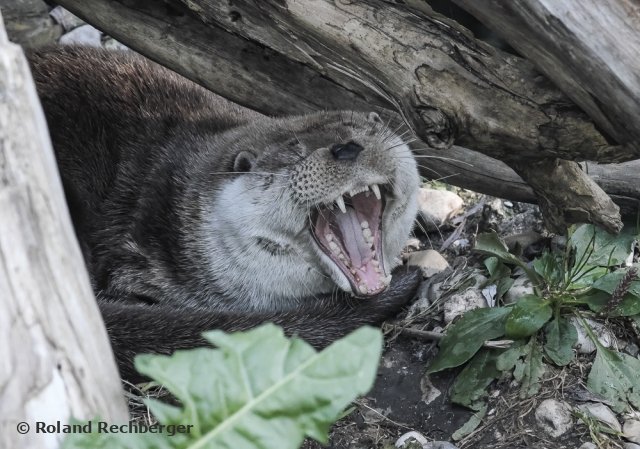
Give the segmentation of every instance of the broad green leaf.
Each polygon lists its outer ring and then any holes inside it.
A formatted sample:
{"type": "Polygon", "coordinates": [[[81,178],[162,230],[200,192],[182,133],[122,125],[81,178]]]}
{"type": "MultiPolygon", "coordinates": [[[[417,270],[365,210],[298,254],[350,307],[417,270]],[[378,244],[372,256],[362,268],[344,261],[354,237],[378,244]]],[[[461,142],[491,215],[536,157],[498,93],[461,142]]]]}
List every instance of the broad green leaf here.
{"type": "Polygon", "coordinates": [[[534,269],[544,280],[547,284],[555,286],[560,285],[564,280],[564,270],[562,257],[556,254],[545,251],[541,256],[535,259],[532,264],[534,269]]]}
{"type": "Polygon", "coordinates": [[[523,345],[514,344],[514,346],[499,356],[496,361],[496,368],[502,371],[508,371],[513,369],[514,378],[521,383],[520,398],[529,397],[536,394],[540,388],[540,380],[545,371],[545,366],[543,363],[541,350],[535,338],[530,338],[528,343],[523,345]]]}
{"type": "Polygon", "coordinates": [[[544,326],[547,321],[552,317],[552,309],[548,302],[534,295],[525,295],[516,303],[508,317],[505,324],[505,333],[507,337],[517,339],[526,337],[532,335],[544,326]]]}
{"type": "MultiPolygon", "coordinates": [[[[612,294],[621,282],[628,270],[621,269],[610,273],[600,278],[593,284],[593,288],[608,294],[605,295],[592,294],[588,303],[591,309],[599,312],[604,308],[609,301],[612,294]]],[[[611,311],[610,316],[631,316],[640,313],[640,280],[636,280],[630,284],[630,288],[619,304],[611,311]]],[[[637,263],[634,267],[638,268],[637,263]]]]}
{"type": "Polygon", "coordinates": [[[479,234],[476,239],[475,250],[495,257],[504,262],[512,264],[521,265],[523,262],[517,257],[509,252],[508,248],[506,245],[494,231],[489,233],[479,234]]]}
{"type": "Polygon", "coordinates": [[[496,300],[501,299],[514,283],[514,279],[510,277],[511,273],[511,269],[497,258],[495,257],[490,257],[485,259],[484,263],[490,276],[487,283],[489,284],[494,283],[496,286],[496,300]]]}
{"type": "Polygon", "coordinates": [[[493,256],[504,262],[511,264],[520,266],[524,270],[531,281],[536,285],[540,284],[541,279],[538,274],[525,263],[516,256],[510,253],[506,245],[494,231],[478,235],[476,239],[476,243],[474,249],[479,252],[493,256]]]}
{"type": "Polygon", "coordinates": [[[481,409],[483,404],[482,398],[486,395],[485,389],[493,380],[500,377],[501,371],[496,368],[496,360],[501,351],[486,349],[481,349],[471,360],[460,373],[456,378],[452,388],[451,401],[477,411],[481,409]]]}
{"type": "Polygon", "coordinates": [[[614,404],[612,408],[619,413],[628,409],[630,405],[636,408],[640,408],[640,359],[605,348],[600,344],[596,344],[597,348],[597,354],[587,380],[587,386],[589,390],[604,397],[614,404]]]}
{"type": "Polygon", "coordinates": [[[559,317],[549,322],[545,327],[546,341],[544,347],[545,352],[550,359],[558,366],[566,366],[574,357],[573,347],[577,341],[578,337],[577,330],[571,322],[563,317],[559,317]]]}
{"type": "Polygon", "coordinates": [[[481,348],[485,341],[502,336],[504,332],[505,319],[512,309],[505,307],[492,307],[475,309],[467,312],[447,330],[445,337],[441,340],[438,353],[428,369],[427,373],[433,373],[461,365],[468,360],[481,348]]]}
{"type": "Polygon", "coordinates": [[[458,441],[470,434],[480,425],[487,412],[487,407],[485,404],[482,408],[472,415],[466,423],[452,434],[452,438],[454,441],[458,441]]]}
{"type": "MultiPolygon", "coordinates": [[[[318,353],[303,340],[286,338],[279,327],[268,324],[250,331],[228,334],[218,331],[206,333],[205,337],[217,347],[175,352],[172,356],[147,355],[136,358],[137,369],[165,386],[176,398],[182,406],[167,405],[154,400],[147,403],[161,424],[191,424],[193,428],[190,433],[173,435],[140,435],[133,446],[127,435],[110,440],[108,447],[101,439],[90,447],[145,449],[158,448],[244,449],[267,448],[290,449],[298,448],[306,436],[326,443],[329,428],[353,399],[369,390],[374,382],[382,345],[380,330],[366,327],[358,330],[318,353]]],[[[73,435],[65,449],[88,447],[86,441],[73,435]]]]}
{"type": "Polygon", "coordinates": [[[620,233],[616,235],[608,233],[604,230],[589,224],[585,224],[577,227],[570,237],[569,244],[573,245],[576,249],[576,260],[578,261],[584,256],[589,256],[586,262],[590,265],[609,266],[619,265],[623,263],[630,253],[632,244],[639,234],[634,225],[626,225],[620,233]]]}

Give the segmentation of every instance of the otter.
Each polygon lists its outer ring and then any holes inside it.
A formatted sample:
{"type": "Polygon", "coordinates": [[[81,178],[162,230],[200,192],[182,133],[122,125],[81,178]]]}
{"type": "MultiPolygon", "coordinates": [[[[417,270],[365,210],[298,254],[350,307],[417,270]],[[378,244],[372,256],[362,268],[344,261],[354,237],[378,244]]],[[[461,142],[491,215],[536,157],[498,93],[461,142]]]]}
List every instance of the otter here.
{"type": "Polygon", "coordinates": [[[135,54],[77,47],[63,47],[29,53],[28,58],[48,124],[71,217],[122,377],[133,382],[142,379],[133,368],[133,357],[140,353],[168,354],[176,350],[205,345],[201,332],[212,329],[231,331],[246,330],[268,320],[283,327],[287,335],[297,335],[319,349],[363,324],[377,324],[397,312],[412,298],[421,278],[419,271],[400,266],[397,258],[412,227],[416,215],[419,178],[416,163],[407,144],[374,113],[336,111],[281,118],[269,117],[232,103],[173,72],[135,54]]]}

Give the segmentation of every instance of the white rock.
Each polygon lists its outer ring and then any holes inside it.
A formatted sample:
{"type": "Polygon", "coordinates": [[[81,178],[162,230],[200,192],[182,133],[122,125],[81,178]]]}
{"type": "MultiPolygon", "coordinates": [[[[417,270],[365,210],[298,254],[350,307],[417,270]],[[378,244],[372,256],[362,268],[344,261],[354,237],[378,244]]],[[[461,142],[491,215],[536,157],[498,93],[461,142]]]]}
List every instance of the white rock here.
{"type": "Polygon", "coordinates": [[[571,412],[571,408],[567,403],[559,401],[555,399],[545,399],[538,407],[535,412],[535,418],[538,426],[553,438],[557,438],[564,434],[571,429],[573,425],[573,421],[571,412]]]}
{"type": "Polygon", "coordinates": [[[434,250],[415,251],[409,255],[407,262],[408,265],[412,265],[420,267],[425,277],[430,277],[447,269],[449,265],[445,258],[438,252],[434,250]]]}
{"type": "Polygon", "coordinates": [[[622,428],[615,415],[609,407],[604,404],[600,403],[588,403],[588,404],[579,405],[578,409],[587,414],[591,415],[592,417],[605,424],[612,429],[618,432],[622,432],[622,428]]]}
{"type": "Polygon", "coordinates": [[[125,45],[114,39],[109,37],[104,41],[103,45],[105,49],[112,50],[121,51],[125,51],[129,50],[129,48],[125,46],[125,45]]]}
{"type": "Polygon", "coordinates": [[[598,449],[596,445],[594,443],[590,442],[585,442],[578,448],[581,449],[598,449]]]}
{"type": "MultiPolygon", "coordinates": [[[[584,328],[580,320],[575,317],[568,318],[576,328],[578,336],[578,340],[574,347],[578,353],[585,354],[589,354],[595,351],[596,349],[595,345],[584,328]]],[[[591,329],[603,346],[607,348],[611,347],[615,340],[615,336],[607,327],[600,323],[590,319],[586,319],[584,320],[591,329]]]]}
{"type": "Polygon", "coordinates": [[[406,433],[399,437],[395,444],[396,448],[401,448],[405,447],[406,443],[407,443],[413,440],[425,447],[429,442],[425,436],[418,432],[414,431],[411,431],[406,433]]]}
{"type": "Polygon", "coordinates": [[[640,445],[639,444],[631,443],[625,443],[623,447],[625,449],[640,449],[640,445]]]}
{"type": "Polygon", "coordinates": [[[449,219],[462,211],[464,203],[462,199],[456,194],[452,192],[441,190],[437,190],[425,188],[421,188],[418,197],[418,201],[419,211],[426,224],[427,231],[436,230],[449,219]]]}
{"type": "Polygon", "coordinates": [[[504,299],[505,304],[510,304],[516,302],[523,296],[530,294],[534,294],[534,290],[533,285],[529,278],[525,276],[521,276],[516,279],[511,287],[505,294],[503,299],[504,299]]]}
{"type": "Polygon", "coordinates": [[[469,310],[483,307],[487,307],[487,303],[481,292],[473,287],[468,289],[454,294],[445,302],[443,307],[444,311],[444,319],[445,323],[449,323],[458,316],[469,310]]]}
{"type": "Polygon", "coordinates": [[[622,429],[623,435],[627,440],[633,443],[640,444],[640,420],[636,419],[629,419],[624,422],[622,429]]]}
{"type": "Polygon", "coordinates": [[[64,8],[60,6],[57,6],[51,10],[49,14],[58,24],[60,24],[65,31],[68,32],[86,23],[81,19],[69,11],[64,8]]]}
{"type": "Polygon", "coordinates": [[[62,45],[80,45],[97,47],[101,47],[101,32],[90,25],[83,25],[65,34],[60,38],[59,43],[62,45]]]}
{"type": "Polygon", "coordinates": [[[405,249],[410,250],[416,250],[420,249],[421,243],[421,242],[418,238],[412,237],[407,240],[405,244],[405,249]]]}

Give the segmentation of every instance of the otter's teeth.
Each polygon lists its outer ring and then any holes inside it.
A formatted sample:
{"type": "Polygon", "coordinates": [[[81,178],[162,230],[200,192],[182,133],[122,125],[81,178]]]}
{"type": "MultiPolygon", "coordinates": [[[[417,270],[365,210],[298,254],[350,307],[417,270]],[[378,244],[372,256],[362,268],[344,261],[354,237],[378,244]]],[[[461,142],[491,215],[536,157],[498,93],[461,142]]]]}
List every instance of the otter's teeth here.
{"type": "Polygon", "coordinates": [[[333,241],[329,241],[329,246],[331,250],[334,254],[336,254],[340,252],[340,250],[337,244],[333,241]]]}
{"type": "Polygon", "coordinates": [[[361,224],[361,227],[363,230],[369,228],[369,225],[367,221],[363,221],[361,224]]]}
{"type": "Polygon", "coordinates": [[[387,285],[391,282],[392,276],[390,275],[386,276],[388,277],[383,278],[383,282],[387,285]]]}
{"type": "Polygon", "coordinates": [[[334,239],[334,235],[332,233],[329,233],[325,234],[325,237],[328,242],[330,242],[334,239]]]}
{"type": "Polygon", "coordinates": [[[377,184],[372,184],[370,187],[373,192],[378,200],[381,200],[381,193],[379,188],[377,184]]]}
{"type": "Polygon", "coordinates": [[[368,186],[364,186],[364,187],[354,189],[349,191],[349,195],[352,197],[360,193],[365,192],[369,190],[369,188],[368,186]]]}
{"type": "Polygon", "coordinates": [[[340,196],[335,201],[342,213],[346,213],[346,206],[344,200],[342,196],[340,196]]]}
{"type": "Polygon", "coordinates": [[[368,289],[366,285],[366,284],[363,283],[359,285],[359,289],[360,293],[365,294],[369,293],[368,292],[368,289]]]}

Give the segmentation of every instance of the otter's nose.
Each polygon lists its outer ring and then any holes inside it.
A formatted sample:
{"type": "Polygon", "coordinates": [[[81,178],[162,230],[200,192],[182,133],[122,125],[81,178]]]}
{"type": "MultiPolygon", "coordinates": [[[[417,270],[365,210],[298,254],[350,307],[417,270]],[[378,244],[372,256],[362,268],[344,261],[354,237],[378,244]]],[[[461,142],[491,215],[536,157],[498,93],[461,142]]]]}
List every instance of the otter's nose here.
{"type": "Polygon", "coordinates": [[[334,159],[339,160],[355,160],[358,155],[364,148],[360,145],[352,141],[342,144],[334,144],[330,149],[334,159]]]}

